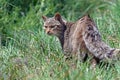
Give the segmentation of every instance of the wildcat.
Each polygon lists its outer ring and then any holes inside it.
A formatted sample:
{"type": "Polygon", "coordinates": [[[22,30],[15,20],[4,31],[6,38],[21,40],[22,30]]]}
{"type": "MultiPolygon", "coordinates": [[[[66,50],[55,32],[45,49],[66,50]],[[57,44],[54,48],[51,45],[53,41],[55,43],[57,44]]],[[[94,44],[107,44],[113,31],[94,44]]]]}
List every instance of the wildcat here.
{"type": "Polygon", "coordinates": [[[100,34],[97,28],[97,27],[94,22],[90,17],[91,16],[84,16],[83,19],[84,20],[80,22],[82,27],[81,27],[83,31],[82,36],[83,34],[83,39],[88,50],[97,58],[101,61],[104,62],[102,61],[109,63],[109,62],[112,63],[110,62],[114,63],[116,61],[120,60],[120,49],[112,48],[103,42],[101,38],[100,34]]]}
{"type": "Polygon", "coordinates": [[[83,39],[83,36],[82,31],[83,33],[81,26],[82,28],[81,23],[81,22],[83,18],[82,18],[79,20],[75,22],[68,22],[62,19],[61,15],[58,13],[57,13],[53,16],[55,17],[51,17],[49,18],[45,16],[42,16],[42,17],[44,21],[44,26],[45,32],[49,35],[53,35],[57,36],[60,42],[65,55],[67,58],[71,57],[71,56],[83,62],[85,61],[88,56],[91,56],[92,57],[91,62],[91,63],[93,66],[97,64],[97,58],[92,54],[91,53],[87,48],[85,43],[83,39]]]}

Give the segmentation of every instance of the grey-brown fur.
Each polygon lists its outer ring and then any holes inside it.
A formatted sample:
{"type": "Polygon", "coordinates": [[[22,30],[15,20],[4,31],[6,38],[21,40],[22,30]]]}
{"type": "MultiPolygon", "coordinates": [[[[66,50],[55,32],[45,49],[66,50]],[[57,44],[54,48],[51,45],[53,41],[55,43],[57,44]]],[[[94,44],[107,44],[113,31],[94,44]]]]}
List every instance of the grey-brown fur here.
{"type": "Polygon", "coordinates": [[[86,55],[93,57],[91,61],[92,63],[92,65],[96,65],[97,61],[105,61],[110,62],[116,60],[118,60],[120,57],[120,49],[118,49],[112,48],[102,41],[101,36],[97,28],[97,27],[92,19],[87,15],[83,16],[82,18],[75,22],[67,22],[61,18],[60,14],[55,14],[55,16],[51,18],[48,18],[45,16],[42,17],[44,21],[44,28],[47,34],[52,35],[53,35],[57,36],[60,41],[62,48],[65,53],[66,58],[67,57],[72,56],[70,55],[77,56],[83,62],[86,57],[86,55]],[[50,27],[53,26],[55,27],[50,27]],[[45,27],[46,26],[48,27],[45,27]]]}
{"type": "Polygon", "coordinates": [[[93,56],[88,50],[86,47],[85,43],[84,42],[82,32],[83,32],[81,27],[82,27],[80,22],[81,20],[81,19],[75,22],[67,22],[61,18],[63,17],[60,16],[60,14],[55,14],[55,16],[51,18],[46,18],[48,17],[43,16],[44,23],[44,27],[47,26],[49,27],[45,28],[46,33],[48,34],[57,36],[60,41],[62,48],[65,53],[65,56],[68,57],[72,55],[73,57],[74,55],[76,59],[77,56],[77,60],[79,57],[79,60],[84,61],[87,56],[88,55],[92,56],[93,58],[93,56]],[[50,26],[54,26],[57,25],[57,27],[55,27],[51,28],[49,34],[47,31],[49,30],[47,30],[50,26]]]}

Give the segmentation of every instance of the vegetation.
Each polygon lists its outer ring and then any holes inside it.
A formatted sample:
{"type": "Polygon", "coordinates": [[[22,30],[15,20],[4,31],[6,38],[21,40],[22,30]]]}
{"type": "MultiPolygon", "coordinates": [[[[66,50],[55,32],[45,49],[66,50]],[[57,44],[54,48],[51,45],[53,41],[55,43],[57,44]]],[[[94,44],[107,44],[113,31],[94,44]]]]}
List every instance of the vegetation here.
{"type": "Polygon", "coordinates": [[[78,62],[75,63],[75,62],[71,60],[66,62],[63,57],[64,57],[60,45],[58,41],[55,37],[46,35],[43,29],[42,30],[43,22],[41,16],[43,15],[52,16],[57,12],[59,12],[66,20],[71,21],[75,21],[77,20],[86,13],[89,13],[92,17],[96,23],[102,36],[102,39],[108,44],[112,47],[120,48],[120,24],[119,26],[120,18],[120,0],[98,0],[100,1],[94,0],[68,0],[70,1],[64,0],[0,0],[0,39],[1,43],[0,50],[0,80],[119,80],[120,78],[120,65],[119,61],[115,62],[115,66],[111,68],[112,67],[103,68],[105,67],[99,68],[97,65],[96,70],[91,70],[89,66],[89,62],[82,63],[78,62]]]}

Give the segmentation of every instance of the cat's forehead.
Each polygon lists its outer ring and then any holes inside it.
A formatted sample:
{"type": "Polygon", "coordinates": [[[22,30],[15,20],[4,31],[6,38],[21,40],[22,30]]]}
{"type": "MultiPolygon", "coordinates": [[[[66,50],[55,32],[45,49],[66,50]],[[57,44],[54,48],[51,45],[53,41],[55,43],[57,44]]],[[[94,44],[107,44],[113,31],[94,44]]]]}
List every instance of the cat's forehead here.
{"type": "Polygon", "coordinates": [[[60,22],[56,20],[55,20],[54,16],[53,18],[49,18],[43,23],[46,25],[60,25],[60,22]]]}

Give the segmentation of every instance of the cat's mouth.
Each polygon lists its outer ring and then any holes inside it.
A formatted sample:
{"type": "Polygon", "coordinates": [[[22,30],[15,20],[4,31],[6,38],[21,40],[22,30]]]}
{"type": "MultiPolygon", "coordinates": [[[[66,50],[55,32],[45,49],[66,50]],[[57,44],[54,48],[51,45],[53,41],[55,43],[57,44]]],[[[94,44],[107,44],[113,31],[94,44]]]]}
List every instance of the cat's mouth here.
{"type": "Polygon", "coordinates": [[[48,35],[52,35],[50,32],[48,35]]]}
{"type": "Polygon", "coordinates": [[[52,35],[52,33],[50,32],[46,33],[49,35],[52,35]]]}

